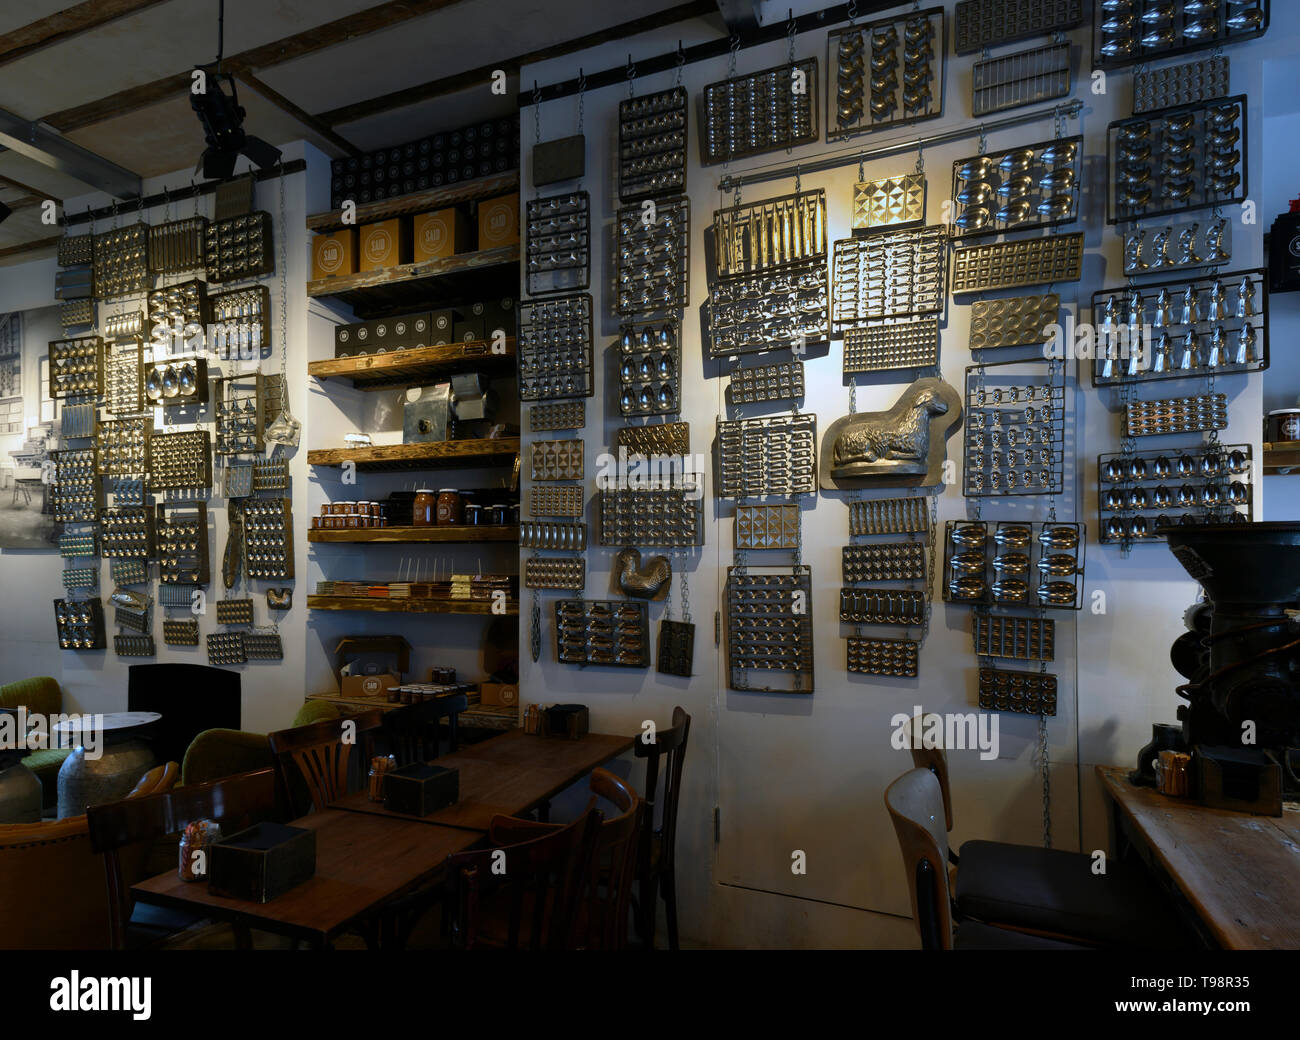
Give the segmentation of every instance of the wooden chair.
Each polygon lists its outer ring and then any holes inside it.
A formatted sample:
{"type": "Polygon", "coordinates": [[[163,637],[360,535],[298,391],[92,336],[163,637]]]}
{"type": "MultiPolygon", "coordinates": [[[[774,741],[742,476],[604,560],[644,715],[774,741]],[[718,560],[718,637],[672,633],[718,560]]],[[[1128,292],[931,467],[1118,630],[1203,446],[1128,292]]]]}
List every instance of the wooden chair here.
{"type": "MultiPolygon", "coordinates": [[[[1184,948],[1192,939],[1166,897],[1139,866],[1108,860],[1105,874],[1095,874],[1092,856],[1087,853],[974,839],[963,843],[955,854],[945,841],[946,856],[957,869],[951,885],[958,917],[1073,941],[1126,948],[1184,948]]],[[[954,820],[946,750],[940,745],[926,746],[914,715],[905,728],[914,767],[927,770],[935,779],[941,793],[945,834],[952,830],[954,820]]]]}
{"type": "Polygon", "coordinates": [[[690,727],[691,717],[679,706],[674,708],[671,729],[656,729],[656,740],[648,744],[639,739],[633,744],[636,757],[646,759],[645,802],[638,853],[636,916],[637,934],[647,949],[653,949],[657,914],[657,898],[661,892],[666,908],[669,949],[679,950],[675,881],[675,836],[682,774],[690,727]],[[662,769],[664,780],[662,795],[658,794],[661,759],[665,760],[662,769]],[[659,826],[655,826],[656,806],[661,806],[659,826]]]}
{"type": "MultiPolygon", "coordinates": [[[[598,798],[604,798],[618,809],[619,815],[604,820],[600,828],[591,869],[582,892],[577,944],[586,949],[624,949],[627,945],[628,920],[644,803],[629,784],[605,769],[597,767],[592,772],[589,785],[592,795],[586,810],[597,808],[598,798]]],[[[508,846],[560,829],[561,824],[543,823],[497,815],[490,823],[489,840],[493,846],[508,846]]]]}
{"type": "Polygon", "coordinates": [[[110,932],[113,948],[124,948],[133,905],[129,887],[133,881],[122,851],[129,846],[146,844],[181,832],[189,822],[199,819],[214,819],[225,836],[277,815],[277,791],[274,770],[266,769],[211,782],[93,807],[87,813],[91,849],[104,855],[104,871],[107,882],[110,932]]]}
{"type": "Polygon", "coordinates": [[[346,727],[352,726],[358,742],[368,749],[374,731],[381,725],[383,713],[377,708],[359,714],[270,733],[268,742],[282,775],[294,817],[305,815],[311,805],[320,810],[347,793],[349,763],[353,742],[342,740],[346,727]],[[290,764],[305,782],[310,805],[304,804],[302,796],[291,781],[290,764]]]}
{"type": "Polygon", "coordinates": [[[381,726],[382,737],[389,753],[393,754],[399,767],[434,759],[439,755],[441,747],[441,733],[445,719],[449,751],[455,751],[458,744],[458,714],[468,708],[468,696],[461,693],[398,708],[384,714],[381,726]]]}
{"type": "Polygon", "coordinates": [[[898,837],[911,898],[913,914],[923,949],[1085,949],[1079,946],[974,922],[964,922],[954,931],[947,872],[947,833],[943,823],[943,801],[937,778],[928,770],[918,766],[892,783],[885,793],[885,802],[898,837]]]}
{"type": "Polygon", "coordinates": [[[443,919],[450,924],[453,943],[463,948],[503,947],[508,949],[557,950],[578,947],[579,903],[584,884],[591,872],[602,816],[597,810],[589,809],[574,822],[527,841],[500,849],[489,848],[454,854],[447,859],[447,890],[443,919]],[[483,918],[489,904],[495,912],[492,931],[483,927],[483,918]]]}
{"type": "MultiPolygon", "coordinates": [[[[108,949],[111,944],[110,911],[103,889],[104,867],[89,842],[87,815],[37,823],[0,825],[0,893],[0,949],[108,949]]],[[[169,790],[179,774],[179,766],[171,761],[148,771],[128,796],[131,801],[153,792],[169,790]]],[[[123,850],[124,867],[133,882],[137,880],[149,851],[148,844],[123,850]]]]}

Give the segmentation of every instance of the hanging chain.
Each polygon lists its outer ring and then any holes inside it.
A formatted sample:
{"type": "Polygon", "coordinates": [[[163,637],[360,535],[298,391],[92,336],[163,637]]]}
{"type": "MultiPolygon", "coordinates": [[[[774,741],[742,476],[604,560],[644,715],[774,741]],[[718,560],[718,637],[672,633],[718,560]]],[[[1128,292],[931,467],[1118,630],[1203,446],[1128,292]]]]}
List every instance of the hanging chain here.
{"type": "Polygon", "coordinates": [[[1057,105],[1054,109],[1054,136],[1058,140],[1065,136],[1065,115],[1061,106],[1057,105]]]}
{"type": "Polygon", "coordinates": [[[672,620],[673,599],[672,584],[672,574],[676,569],[677,565],[675,548],[669,548],[667,555],[670,568],[669,579],[665,586],[666,592],[664,602],[665,612],[664,616],[665,620],[672,620]]]}
{"type": "Polygon", "coordinates": [[[801,164],[796,164],[795,181],[794,189],[797,196],[801,191],[801,164]]]}
{"type": "Polygon", "coordinates": [[[923,176],[925,172],[924,147],[921,139],[918,139],[917,148],[917,160],[915,169],[915,173],[919,176],[923,176]]]}
{"type": "Polygon", "coordinates": [[[636,77],[636,68],[632,61],[630,53],[628,53],[627,70],[626,74],[628,89],[628,99],[634,98],[634,81],[636,77]]]}
{"type": "Polygon", "coordinates": [[[847,15],[850,27],[852,28],[858,15],[856,0],[850,0],[847,10],[847,15]]]}
{"type": "Polygon", "coordinates": [[[858,164],[857,181],[860,183],[865,180],[865,164],[864,153],[859,154],[858,164]]]}
{"type": "Polygon", "coordinates": [[[685,56],[681,41],[679,38],[676,54],[676,65],[675,86],[680,87],[682,82],[683,73],[685,65],[685,56]]]}
{"type": "Polygon", "coordinates": [[[163,192],[164,196],[163,224],[170,223],[170,193],[164,184],[163,192]]]}
{"type": "Polygon", "coordinates": [[[540,115],[541,99],[540,92],[537,80],[534,80],[534,85],[532,93],[532,98],[534,113],[535,135],[535,144],[541,144],[541,130],[540,115]]]}
{"type": "Polygon", "coordinates": [[[692,620],[689,602],[689,588],[688,573],[685,562],[689,560],[689,552],[685,553],[686,559],[681,570],[680,576],[681,621],[689,625],[692,620]]]}
{"type": "Polygon", "coordinates": [[[289,407],[289,382],[287,376],[287,230],[285,196],[285,174],[283,160],[281,160],[279,174],[279,190],[280,252],[279,261],[280,279],[280,386],[282,414],[291,415],[289,407]]]}
{"type": "Polygon", "coordinates": [[[531,610],[530,641],[530,649],[533,661],[537,662],[540,658],[541,646],[541,613],[537,590],[530,590],[531,610]]]}
{"type": "Polygon", "coordinates": [[[987,137],[985,125],[981,122],[979,129],[979,154],[984,155],[987,151],[987,137]]]}
{"type": "Polygon", "coordinates": [[[793,11],[791,7],[788,11],[787,39],[788,45],[787,50],[788,64],[792,66],[795,64],[795,42],[797,31],[797,25],[796,20],[793,15],[793,11]]]}
{"type": "Polygon", "coordinates": [[[929,524],[927,536],[925,607],[924,618],[921,640],[923,643],[930,629],[933,608],[935,576],[939,566],[937,554],[937,504],[939,492],[937,488],[933,493],[929,493],[929,524]]]}
{"type": "Polygon", "coordinates": [[[1042,800],[1043,846],[1050,849],[1052,845],[1051,828],[1050,781],[1050,765],[1047,720],[1046,715],[1040,714],[1038,722],[1038,748],[1042,777],[1042,800]]]}
{"type": "Polygon", "coordinates": [[[586,80],[585,73],[581,67],[580,68],[578,87],[578,110],[577,133],[580,137],[583,133],[585,108],[585,100],[586,80]]]}

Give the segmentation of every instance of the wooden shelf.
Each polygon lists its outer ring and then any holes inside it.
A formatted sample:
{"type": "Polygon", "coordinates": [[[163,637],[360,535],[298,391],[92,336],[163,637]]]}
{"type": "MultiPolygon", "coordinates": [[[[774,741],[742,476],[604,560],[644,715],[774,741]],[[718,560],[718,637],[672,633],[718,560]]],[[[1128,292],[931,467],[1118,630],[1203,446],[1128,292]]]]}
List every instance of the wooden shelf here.
{"type": "Polygon", "coordinates": [[[308,297],[333,297],[351,306],[359,319],[369,319],[421,308],[428,310],[438,302],[474,296],[481,299],[496,292],[512,296],[518,292],[520,249],[518,243],[480,251],[369,272],[337,276],[307,282],[308,297]]]}
{"type": "Polygon", "coordinates": [[[308,374],[320,380],[335,378],[348,379],[354,387],[368,392],[403,386],[421,385],[443,374],[454,371],[478,368],[490,369],[513,368],[515,361],[515,339],[507,338],[505,353],[493,353],[490,343],[477,341],[418,348],[357,357],[330,359],[308,363],[308,374]]]}
{"type": "MultiPolygon", "coordinates": [[[[321,610],[363,612],[452,614],[471,615],[493,615],[492,600],[455,600],[451,599],[364,597],[310,595],[306,598],[308,610],[321,610]]],[[[518,601],[507,601],[505,615],[494,616],[518,616],[518,601]]]]}
{"type": "Polygon", "coordinates": [[[520,528],[516,525],[451,525],[426,527],[396,527],[353,529],[310,529],[307,541],[332,543],[518,543],[520,528]]]}
{"type": "Polygon", "coordinates": [[[1300,474],[1300,442],[1285,442],[1269,443],[1263,443],[1264,474],[1271,475],[1300,474]]]}
{"type": "Polygon", "coordinates": [[[352,461],[359,471],[405,470],[505,465],[513,464],[520,451],[519,437],[502,437],[377,446],[308,450],[307,463],[314,466],[338,466],[352,461]]]}
{"type": "Polygon", "coordinates": [[[517,191],[519,187],[519,170],[463,181],[433,189],[357,205],[355,224],[344,224],[339,209],[311,215],[306,218],[306,229],[317,232],[328,232],[399,216],[428,212],[460,203],[484,199],[517,191]]]}

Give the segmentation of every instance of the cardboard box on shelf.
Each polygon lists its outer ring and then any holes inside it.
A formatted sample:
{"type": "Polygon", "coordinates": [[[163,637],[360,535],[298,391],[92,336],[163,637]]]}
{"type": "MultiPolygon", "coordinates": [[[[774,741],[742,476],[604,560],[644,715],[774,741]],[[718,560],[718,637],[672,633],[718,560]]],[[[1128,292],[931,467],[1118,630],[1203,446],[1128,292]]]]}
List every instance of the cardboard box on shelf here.
{"type": "Polygon", "coordinates": [[[519,704],[519,696],[518,685],[514,683],[481,682],[479,686],[480,692],[480,704],[494,706],[513,706],[519,704]]]}
{"type": "Polygon", "coordinates": [[[360,257],[359,270],[363,272],[383,270],[411,262],[411,226],[409,218],[398,217],[365,225],[360,228],[360,257]]]}
{"type": "Polygon", "coordinates": [[[359,273],[359,233],[357,228],[346,228],[331,233],[315,235],[312,242],[312,278],[316,280],[359,273]]]}
{"type": "Polygon", "coordinates": [[[380,673],[378,674],[350,675],[342,676],[340,682],[340,695],[344,697],[359,698],[386,698],[388,687],[401,685],[401,679],[390,673],[380,673]]]}
{"type": "Polygon", "coordinates": [[[517,194],[509,194],[481,201],[478,207],[478,250],[484,250],[512,244],[519,244],[519,198],[517,194]]]}
{"type": "Polygon", "coordinates": [[[413,216],[413,263],[446,257],[473,250],[472,228],[466,215],[454,206],[413,216]]]}

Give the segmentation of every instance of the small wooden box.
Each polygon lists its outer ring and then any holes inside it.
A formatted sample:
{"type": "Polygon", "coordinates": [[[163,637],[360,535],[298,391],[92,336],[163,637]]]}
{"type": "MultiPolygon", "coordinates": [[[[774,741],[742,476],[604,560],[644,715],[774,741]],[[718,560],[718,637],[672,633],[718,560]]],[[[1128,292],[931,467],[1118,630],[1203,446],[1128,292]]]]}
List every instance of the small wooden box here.
{"type": "Polygon", "coordinates": [[[542,709],[540,716],[539,735],[565,739],[576,740],[589,732],[589,711],[585,705],[571,704],[558,704],[542,709]]]}
{"type": "Polygon", "coordinates": [[[1279,817],[1283,815],[1281,764],[1264,749],[1203,746],[1196,747],[1196,760],[1201,804],[1214,808],[1279,817]]]}
{"type": "Polygon", "coordinates": [[[208,856],[209,889],[211,894],[261,903],[266,903],[314,876],[316,857],[316,831],[267,821],[231,835],[210,845],[208,856]]]}
{"type": "Polygon", "coordinates": [[[417,214],[413,219],[413,263],[446,257],[472,250],[472,228],[466,215],[454,206],[427,213],[417,214]]]}
{"type": "Polygon", "coordinates": [[[346,228],[331,233],[315,235],[312,242],[312,280],[355,274],[359,271],[359,232],[357,228],[346,228]]]}
{"type": "Polygon", "coordinates": [[[364,225],[359,229],[360,253],[359,272],[365,272],[383,270],[411,262],[411,225],[409,219],[399,217],[364,225]]]}
{"type": "Polygon", "coordinates": [[[513,706],[518,704],[519,698],[518,684],[513,683],[480,682],[479,687],[481,704],[495,706],[513,706]]]}
{"type": "Polygon", "coordinates": [[[459,797],[459,774],[457,769],[422,763],[417,763],[387,773],[384,777],[384,805],[387,810],[422,817],[456,803],[459,797]]]}
{"type": "Polygon", "coordinates": [[[478,209],[478,250],[484,250],[519,243],[519,199],[517,194],[509,194],[486,200],[480,203],[478,209]]]}

